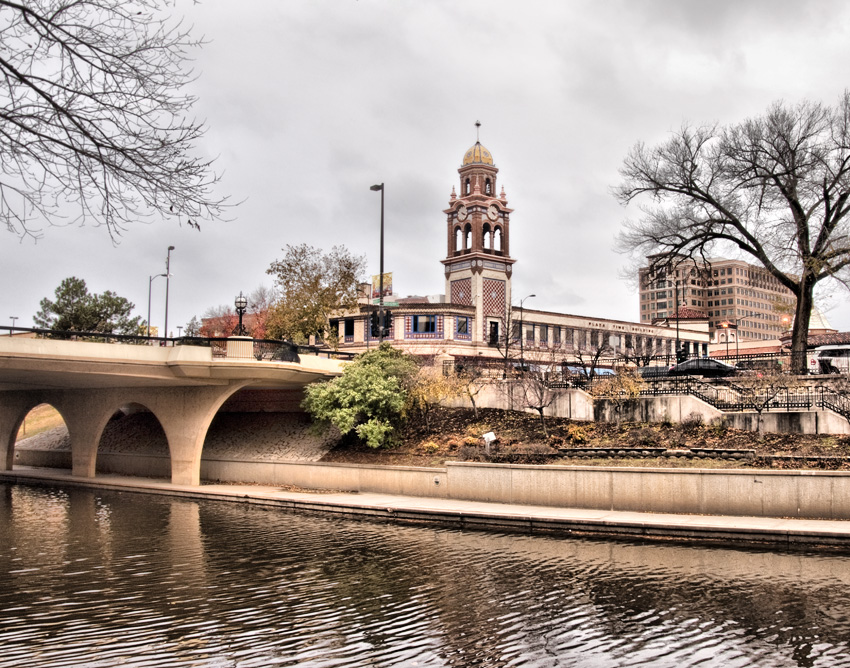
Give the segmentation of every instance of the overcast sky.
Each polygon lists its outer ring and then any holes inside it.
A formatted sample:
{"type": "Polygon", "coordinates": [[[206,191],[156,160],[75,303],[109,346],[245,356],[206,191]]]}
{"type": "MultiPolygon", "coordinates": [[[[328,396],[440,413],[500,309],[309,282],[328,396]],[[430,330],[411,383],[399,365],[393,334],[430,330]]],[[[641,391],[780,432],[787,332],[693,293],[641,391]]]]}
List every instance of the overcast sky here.
{"type": "MultiPolygon", "coordinates": [[[[475,120],[481,120],[480,140],[492,153],[511,208],[514,297],[537,293],[527,307],[626,320],[639,320],[637,287],[620,276],[629,259],[613,252],[613,240],[624,219],[639,212],[621,207],[611,196],[623,158],[635,142],[657,143],[684,121],[734,122],[763,112],[776,99],[794,103],[806,97],[833,105],[850,82],[850,4],[840,1],[553,1],[255,0],[244,4],[228,0],[178,1],[176,10],[209,41],[196,57],[198,114],[210,127],[198,150],[217,157],[221,192],[240,202],[229,222],[208,223],[198,232],[170,221],[132,226],[115,246],[104,228],[48,228],[38,244],[9,235],[2,239],[2,323],[30,326],[39,304],[68,275],[83,278],[95,293],[110,289],[134,302],[142,318],[147,314],[149,276],[164,272],[167,246],[173,245],[169,311],[170,331],[214,305],[232,303],[235,294],[273,283],[265,271],[286,244],[304,243],[325,249],[337,244],[368,257],[370,273],[378,270],[380,194],[369,191],[371,184],[386,182],[386,270],[394,272],[394,288],[401,295],[443,293],[447,203],[465,150],[476,141],[475,120]]],[[[839,330],[850,331],[850,307],[846,292],[833,291],[827,317],[839,330]]],[[[166,281],[154,280],[151,324],[162,327],[166,281]]]]}

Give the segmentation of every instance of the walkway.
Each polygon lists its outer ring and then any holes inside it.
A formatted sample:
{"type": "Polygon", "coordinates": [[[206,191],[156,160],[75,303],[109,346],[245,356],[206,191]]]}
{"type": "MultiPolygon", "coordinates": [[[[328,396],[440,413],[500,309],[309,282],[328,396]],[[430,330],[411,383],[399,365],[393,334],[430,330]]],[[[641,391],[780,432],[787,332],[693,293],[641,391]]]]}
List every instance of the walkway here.
{"type": "Polygon", "coordinates": [[[398,522],[447,525],[463,529],[513,531],[580,536],[597,535],[622,538],[756,544],[795,549],[827,546],[850,550],[850,521],[807,520],[747,517],[684,515],[609,511],[501,504],[368,493],[316,493],[287,491],[275,486],[227,484],[177,485],[166,480],[100,475],[95,478],[81,478],[62,470],[18,467],[13,471],[0,471],[0,482],[70,486],[167,495],[195,499],[207,499],[256,504],[306,512],[330,513],[348,517],[398,522]]]}

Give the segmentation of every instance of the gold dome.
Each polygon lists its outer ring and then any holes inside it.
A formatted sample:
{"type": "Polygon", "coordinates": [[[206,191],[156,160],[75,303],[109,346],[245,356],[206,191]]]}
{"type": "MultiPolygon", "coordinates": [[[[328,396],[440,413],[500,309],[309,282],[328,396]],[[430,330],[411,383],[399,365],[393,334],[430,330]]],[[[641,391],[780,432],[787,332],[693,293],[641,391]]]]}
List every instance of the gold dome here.
{"type": "Polygon", "coordinates": [[[492,156],[490,152],[478,142],[465,152],[463,160],[463,165],[474,164],[485,164],[492,165],[494,164],[492,156]]]}

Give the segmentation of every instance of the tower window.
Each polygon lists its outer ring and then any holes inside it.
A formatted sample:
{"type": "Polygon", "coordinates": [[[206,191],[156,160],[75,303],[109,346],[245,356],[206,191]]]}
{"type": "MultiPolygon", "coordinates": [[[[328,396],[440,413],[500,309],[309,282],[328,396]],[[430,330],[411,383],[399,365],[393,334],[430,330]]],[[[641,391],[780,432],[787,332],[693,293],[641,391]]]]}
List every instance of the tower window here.
{"type": "Polygon", "coordinates": [[[487,195],[491,195],[492,193],[492,188],[490,179],[488,178],[485,183],[485,194],[487,195]]]}
{"type": "Polygon", "coordinates": [[[460,251],[463,247],[463,237],[461,229],[458,227],[455,231],[455,251],[460,251]]]}
{"type": "Polygon", "coordinates": [[[471,189],[470,180],[468,177],[465,182],[464,193],[465,195],[469,195],[471,193],[471,189]]]}
{"type": "Polygon", "coordinates": [[[484,249],[489,249],[491,246],[491,237],[492,237],[489,224],[485,224],[483,228],[483,236],[482,240],[484,249]]]}
{"type": "Polygon", "coordinates": [[[503,250],[502,247],[502,228],[497,227],[494,232],[494,250],[499,252],[503,250]]]}
{"type": "Polygon", "coordinates": [[[464,235],[464,249],[470,249],[472,244],[471,241],[471,225],[467,224],[464,235]]]}

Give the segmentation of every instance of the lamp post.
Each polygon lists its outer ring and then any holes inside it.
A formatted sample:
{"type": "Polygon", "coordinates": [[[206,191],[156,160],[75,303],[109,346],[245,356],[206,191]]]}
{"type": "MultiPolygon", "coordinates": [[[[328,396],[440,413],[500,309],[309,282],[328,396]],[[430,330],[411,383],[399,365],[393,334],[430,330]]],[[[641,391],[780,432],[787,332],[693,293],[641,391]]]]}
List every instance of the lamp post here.
{"type": "Polygon", "coordinates": [[[737,334],[738,324],[741,319],[734,319],[734,322],[724,321],[719,325],[726,330],[725,338],[726,336],[727,360],[729,355],[729,330],[733,328],[736,332],[736,364],[739,356],[739,349],[738,338],[737,334]]]}
{"type": "Polygon", "coordinates": [[[675,355],[677,364],[682,362],[680,349],[681,347],[680,337],[679,320],[680,319],[679,306],[678,278],[674,278],[675,313],[676,319],[676,338],[675,355]]]}
{"type": "Polygon", "coordinates": [[[243,325],[243,316],[247,308],[247,299],[240,290],[239,294],[235,299],[234,305],[239,318],[238,326],[233,333],[234,336],[246,336],[246,331],[243,325]]]}
{"type": "Polygon", "coordinates": [[[9,336],[11,337],[13,333],[12,330],[15,326],[15,321],[20,318],[16,316],[10,316],[11,322],[12,320],[12,325],[9,332],[9,336]]]}
{"type": "Polygon", "coordinates": [[[384,183],[369,186],[371,191],[381,191],[381,206],[380,229],[380,255],[379,278],[379,344],[383,342],[384,332],[384,297],[383,290],[384,268],[384,194],[385,190],[384,183]]]}
{"type": "Polygon", "coordinates": [[[520,300],[520,330],[521,372],[525,372],[524,363],[524,341],[525,335],[523,321],[523,304],[525,300],[536,297],[536,294],[530,294],[520,300]]]}
{"type": "Polygon", "coordinates": [[[166,274],[157,274],[159,275],[149,276],[149,291],[148,302],[147,325],[147,337],[150,338],[150,332],[151,328],[150,324],[151,312],[151,294],[152,282],[155,278],[159,277],[166,276],[166,274]]]}
{"type": "Polygon", "coordinates": [[[166,292],[165,311],[164,336],[168,337],[168,312],[169,292],[170,270],[170,252],[176,248],[173,246],[168,246],[167,252],[166,275],[166,292]]]}
{"type": "Polygon", "coordinates": [[[182,336],[182,332],[183,326],[177,326],[178,332],[178,338],[181,338],[182,336]]]}

